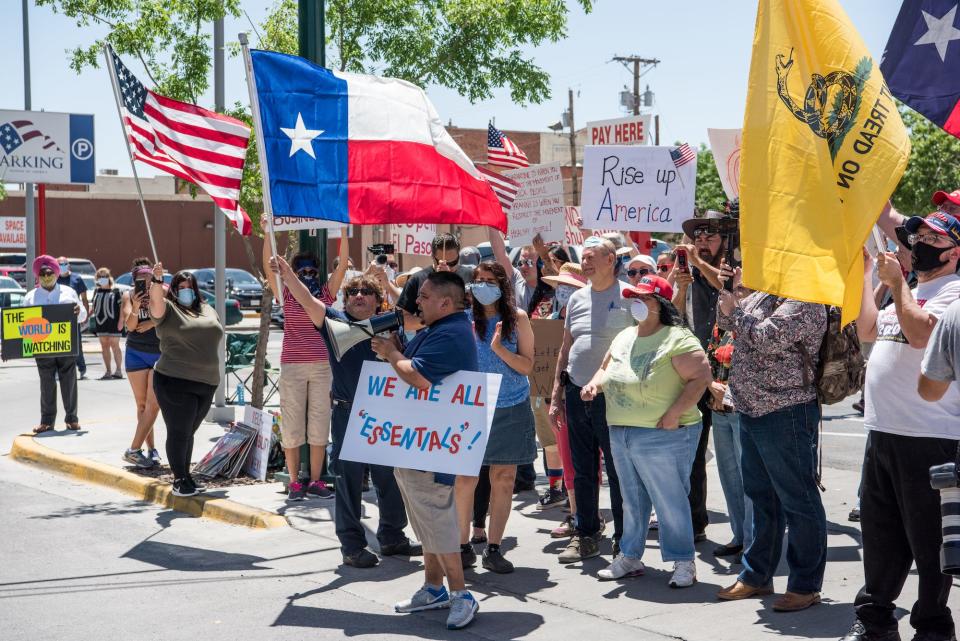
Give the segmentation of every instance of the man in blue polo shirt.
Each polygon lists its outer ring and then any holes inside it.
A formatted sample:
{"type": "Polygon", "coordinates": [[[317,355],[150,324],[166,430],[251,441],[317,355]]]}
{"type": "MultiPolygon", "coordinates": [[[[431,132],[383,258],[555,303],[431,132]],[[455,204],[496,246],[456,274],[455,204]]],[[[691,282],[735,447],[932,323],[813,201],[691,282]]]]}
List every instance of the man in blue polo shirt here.
{"type": "MultiPolygon", "coordinates": [[[[345,565],[367,569],[378,564],[379,558],[367,548],[365,530],[361,522],[362,484],[365,464],[339,458],[350,414],[350,408],[360,377],[363,362],[376,360],[376,355],[371,349],[370,340],[365,340],[347,350],[340,360],[330,359],[332,378],[331,393],[332,399],[331,428],[334,448],[331,462],[336,461],[335,525],[345,565]]],[[[382,289],[372,276],[357,276],[346,280],[341,289],[344,295],[344,313],[326,306],[313,296],[285,261],[280,259],[280,273],[287,288],[308,314],[329,347],[331,341],[324,321],[327,317],[344,322],[364,320],[371,317],[379,308],[383,298],[382,289]]],[[[420,545],[411,543],[404,533],[407,522],[403,501],[391,466],[369,465],[376,490],[380,517],[377,535],[382,556],[401,555],[417,556],[423,553],[420,545]]]]}
{"type": "MultiPolygon", "coordinates": [[[[463,628],[472,621],[479,607],[472,594],[466,590],[460,553],[460,535],[454,495],[454,475],[395,468],[395,473],[413,529],[424,548],[425,584],[411,599],[396,604],[395,611],[406,613],[445,607],[450,607],[447,623],[449,629],[463,628]],[[450,588],[449,595],[442,582],[445,575],[450,588]]],[[[476,342],[472,325],[464,310],[465,288],[463,280],[454,272],[438,271],[429,274],[421,286],[416,300],[420,318],[427,327],[416,335],[401,353],[397,341],[373,337],[372,347],[379,357],[389,362],[403,381],[419,389],[427,389],[458,370],[478,370],[476,342]]]]}

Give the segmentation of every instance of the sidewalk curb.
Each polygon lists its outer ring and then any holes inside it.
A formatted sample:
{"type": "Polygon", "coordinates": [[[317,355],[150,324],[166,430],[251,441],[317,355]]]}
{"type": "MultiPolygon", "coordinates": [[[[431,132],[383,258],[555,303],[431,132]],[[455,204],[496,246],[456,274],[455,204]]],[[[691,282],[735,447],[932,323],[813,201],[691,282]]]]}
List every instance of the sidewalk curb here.
{"type": "Polygon", "coordinates": [[[170,484],[146,478],[109,465],[62,453],[40,444],[29,434],[22,434],[14,439],[9,456],[18,462],[39,466],[90,483],[104,486],[193,516],[207,518],[231,524],[260,529],[272,529],[290,526],[286,518],[278,514],[244,505],[232,500],[201,495],[190,497],[174,497],[170,484]]]}

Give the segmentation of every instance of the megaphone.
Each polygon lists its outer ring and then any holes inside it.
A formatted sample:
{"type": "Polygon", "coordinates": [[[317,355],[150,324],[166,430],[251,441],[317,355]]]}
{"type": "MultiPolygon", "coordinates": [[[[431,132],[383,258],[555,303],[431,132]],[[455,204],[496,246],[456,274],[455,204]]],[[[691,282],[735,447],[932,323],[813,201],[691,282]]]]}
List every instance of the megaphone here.
{"type": "Polygon", "coordinates": [[[361,321],[341,321],[326,317],[325,322],[330,345],[337,361],[352,347],[379,334],[388,333],[403,327],[403,314],[399,308],[361,321]]]}

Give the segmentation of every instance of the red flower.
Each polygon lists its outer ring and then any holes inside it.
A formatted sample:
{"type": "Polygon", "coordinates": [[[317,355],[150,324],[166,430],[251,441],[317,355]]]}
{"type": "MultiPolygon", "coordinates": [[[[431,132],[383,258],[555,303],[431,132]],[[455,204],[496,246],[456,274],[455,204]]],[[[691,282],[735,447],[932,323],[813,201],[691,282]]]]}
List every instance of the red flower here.
{"type": "Polygon", "coordinates": [[[729,367],[732,361],[733,348],[733,344],[728,344],[717,348],[714,353],[714,358],[722,365],[729,367]]]}

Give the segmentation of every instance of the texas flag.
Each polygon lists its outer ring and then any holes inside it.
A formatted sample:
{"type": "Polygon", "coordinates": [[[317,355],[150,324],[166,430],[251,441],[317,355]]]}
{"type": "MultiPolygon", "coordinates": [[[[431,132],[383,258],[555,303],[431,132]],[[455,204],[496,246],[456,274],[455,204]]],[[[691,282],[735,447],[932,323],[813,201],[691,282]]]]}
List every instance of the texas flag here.
{"type": "Polygon", "coordinates": [[[954,136],[960,137],[960,30],[957,26],[959,0],[908,0],[903,3],[885,48],[880,67],[891,93],[912,108],[954,136]]]}
{"type": "Polygon", "coordinates": [[[328,70],[297,56],[259,50],[250,51],[262,126],[258,143],[264,145],[273,215],[315,218],[347,224],[428,223],[486,225],[506,232],[506,218],[495,194],[468,157],[446,131],[431,102],[421,88],[404,81],[328,70]]]}

